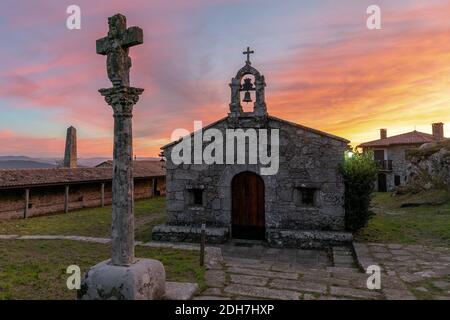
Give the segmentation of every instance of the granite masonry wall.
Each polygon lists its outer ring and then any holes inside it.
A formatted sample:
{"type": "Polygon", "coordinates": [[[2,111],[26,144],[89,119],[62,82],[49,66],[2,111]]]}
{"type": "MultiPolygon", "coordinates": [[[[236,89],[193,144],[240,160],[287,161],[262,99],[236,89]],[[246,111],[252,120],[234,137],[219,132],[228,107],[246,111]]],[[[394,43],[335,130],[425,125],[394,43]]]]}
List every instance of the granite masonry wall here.
{"type": "MultiPolygon", "coordinates": [[[[274,118],[241,117],[237,119],[227,118],[215,124],[214,128],[224,133],[227,128],[254,128],[279,129],[280,139],[280,164],[278,172],[274,175],[261,175],[265,186],[265,213],[266,237],[270,240],[282,237],[278,231],[284,230],[305,231],[344,231],[344,184],[338,170],[339,164],[343,161],[347,143],[319,132],[274,118]],[[302,188],[314,189],[314,205],[305,205],[300,202],[302,188]]],[[[154,228],[153,233],[154,240],[187,241],[198,241],[200,224],[205,220],[213,242],[224,242],[230,235],[232,209],[231,186],[232,179],[236,174],[246,171],[260,173],[260,165],[192,164],[174,165],[171,159],[173,145],[163,150],[166,160],[166,189],[167,224],[154,228]],[[202,189],[203,205],[193,205],[193,189],[202,189]]],[[[293,238],[290,233],[285,233],[289,237],[293,238]]]]}

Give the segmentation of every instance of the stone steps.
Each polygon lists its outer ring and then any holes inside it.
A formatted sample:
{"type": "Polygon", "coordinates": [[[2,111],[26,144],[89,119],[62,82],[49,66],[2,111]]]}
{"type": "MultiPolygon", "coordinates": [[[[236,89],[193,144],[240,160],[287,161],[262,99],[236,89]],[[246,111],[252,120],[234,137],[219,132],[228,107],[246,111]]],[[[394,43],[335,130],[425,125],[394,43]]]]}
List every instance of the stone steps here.
{"type": "Polygon", "coordinates": [[[349,247],[344,246],[340,246],[338,247],[333,247],[332,250],[332,258],[334,267],[343,268],[355,268],[355,270],[357,266],[353,255],[353,250],[349,247]]]}

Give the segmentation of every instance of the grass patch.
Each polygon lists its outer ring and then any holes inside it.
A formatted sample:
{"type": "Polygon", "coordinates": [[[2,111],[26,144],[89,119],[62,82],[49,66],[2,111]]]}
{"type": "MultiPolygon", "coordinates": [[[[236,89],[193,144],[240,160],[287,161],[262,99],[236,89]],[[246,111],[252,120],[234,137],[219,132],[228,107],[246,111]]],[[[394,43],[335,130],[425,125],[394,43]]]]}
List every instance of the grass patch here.
{"type": "MultiPolygon", "coordinates": [[[[109,237],[111,233],[111,206],[101,208],[92,208],[73,211],[66,214],[63,213],[26,219],[0,220],[0,234],[37,235],[75,235],[97,237],[109,237]]],[[[136,240],[147,241],[151,240],[151,233],[152,227],[165,221],[165,197],[154,198],[136,201],[135,206],[135,233],[136,240]]]]}
{"type": "Polygon", "coordinates": [[[355,235],[356,239],[360,241],[379,242],[389,242],[405,244],[418,244],[434,246],[450,246],[450,194],[445,191],[428,191],[419,194],[411,195],[412,194],[393,196],[389,193],[375,193],[372,202],[372,209],[375,214],[371,219],[367,227],[363,229],[355,235]],[[405,203],[418,205],[410,207],[402,207],[405,203]]]}
{"type": "MultiPolygon", "coordinates": [[[[110,246],[105,244],[90,243],[73,241],[53,240],[41,240],[37,241],[23,240],[0,240],[0,299],[31,299],[35,300],[46,299],[76,299],[76,291],[66,289],[67,278],[66,269],[69,265],[75,264],[79,266],[84,274],[93,265],[109,258],[110,254],[110,246]]],[[[177,250],[162,248],[138,247],[136,249],[136,257],[149,258],[160,260],[165,266],[168,281],[197,282],[201,288],[205,288],[204,277],[204,269],[199,266],[198,251],[177,250]]]]}

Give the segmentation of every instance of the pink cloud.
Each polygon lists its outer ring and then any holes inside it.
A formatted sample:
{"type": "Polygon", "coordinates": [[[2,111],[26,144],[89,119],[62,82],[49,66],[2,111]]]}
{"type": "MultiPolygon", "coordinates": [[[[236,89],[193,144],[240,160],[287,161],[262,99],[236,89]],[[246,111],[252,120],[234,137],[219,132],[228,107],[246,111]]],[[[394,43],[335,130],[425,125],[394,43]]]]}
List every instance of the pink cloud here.
{"type": "MultiPolygon", "coordinates": [[[[18,28],[18,32],[40,36],[23,46],[19,56],[7,56],[3,51],[0,55],[8,62],[1,73],[0,96],[27,102],[14,104],[14,108],[48,109],[53,111],[49,123],[76,124],[80,129],[87,128],[97,135],[80,145],[80,154],[111,154],[112,112],[96,89],[110,85],[106,76],[105,58],[95,54],[95,40],[106,34],[106,19],[113,11],[127,13],[129,25],[139,24],[145,30],[145,45],[131,49],[133,64],[131,72],[133,85],[145,87],[145,91],[135,109],[134,124],[136,141],[135,148],[139,155],[157,155],[159,146],[168,140],[173,129],[181,127],[191,129],[193,120],[203,120],[206,125],[228,113],[228,79],[214,73],[216,60],[209,61],[208,55],[196,66],[189,59],[189,55],[200,50],[185,37],[182,19],[189,20],[190,15],[211,6],[217,6],[230,1],[177,0],[168,2],[163,0],[122,2],[113,1],[94,2],[80,1],[84,20],[81,32],[65,30],[65,4],[56,5],[51,1],[42,1],[42,7],[26,12],[24,4],[7,9],[6,15],[13,17],[11,27],[18,28]]],[[[450,121],[444,114],[444,105],[450,100],[444,90],[450,86],[448,80],[450,55],[448,14],[450,3],[437,6],[427,5],[415,6],[403,11],[388,11],[383,13],[384,30],[371,32],[364,29],[364,15],[361,16],[361,26],[337,36],[333,32],[349,25],[348,15],[340,14],[313,24],[311,41],[305,46],[287,50],[258,68],[266,75],[269,112],[294,121],[344,136],[356,141],[363,135],[389,123],[405,127],[410,126],[415,121],[450,121]]],[[[64,137],[42,139],[17,135],[14,139],[3,136],[0,141],[1,152],[24,149],[22,153],[43,152],[35,147],[48,144],[48,153],[61,154],[64,137]]],[[[285,24],[298,24],[293,14],[285,24]]],[[[237,70],[229,70],[229,78],[237,70]]]]}
{"type": "MultiPolygon", "coordinates": [[[[18,155],[43,156],[41,148],[45,145],[45,157],[63,157],[65,142],[64,138],[40,137],[25,135],[9,130],[1,130],[0,135],[1,155],[18,155]],[[40,146],[38,151],[35,146],[40,146]]],[[[78,152],[80,157],[92,157],[100,154],[109,155],[112,153],[112,139],[108,137],[101,137],[97,138],[78,138],[78,152]]]]}

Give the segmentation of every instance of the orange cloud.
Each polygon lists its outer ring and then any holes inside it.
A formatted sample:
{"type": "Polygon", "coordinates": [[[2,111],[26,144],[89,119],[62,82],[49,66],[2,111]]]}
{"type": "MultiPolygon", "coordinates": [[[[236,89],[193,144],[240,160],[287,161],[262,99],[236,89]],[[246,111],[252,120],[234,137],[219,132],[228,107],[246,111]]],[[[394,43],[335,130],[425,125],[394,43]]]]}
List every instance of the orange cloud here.
{"type": "MultiPolygon", "coordinates": [[[[289,59],[281,62],[280,71],[273,71],[267,79],[270,84],[275,84],[275,88],[268,94],[269,110],[276,115],[348,138],[354,144],[378,138],[378,128],[390,128],[392,133],[412,131],[415,125],[431,129],[431,123],[440,121],[450,124],[450,25],[444,12],[450,12],[450,4],[443,6],[427,8],[427,20],[435,22],[429,27],[414,23],[412,12],[393,12],[384,16],[389,16],[388,23],[408,23],[408,28],[373,31],[362,30],[330,45],[318,44],[300,52],[294,53],[289,59]]],[[[447,135],[450,135],[450,129],[447,125],[447,135]]]]}
{"type": "MultiPolygon", "coordinates": [[[[447,124],[447,136],[450,136],[450,23],[448,17],[450,3],[435,6],[425,3],[402,11],[383,10],[383,30],[367,31],[363,18],[354,28],[344,5],[340,10],[343,14],[331,19],[321,15],[319,21],[315,15],[306,24],[315,38],[304,46],[291,49],[287,46],[277,58],[255,66],[265,74],[268,86],[266,96],[270,113],[283,118],[345,137],[355,144],[377,138],[379,127],[387,127],[391,134],[417,129],[430,131],[430,122],[442,121],[447,124]]],[[[193,120],[202,120],[205,125],[227,114],[229,100],[228,81],[236,70],[227,70],[226,76],[217,72],[222,61],[202,57],[200,62],[189,55],[197,55],[202,45],[223,41],[206,37],[201,44],[184,35],[191,12],[231,1],[175,0],[169,5],[163,0],[151,1],[152,12],[148,11],[151,2],[141,1],[126,2],[113,0],[108,2],[108,7],[126,14],[131,24],[135,21],[144,21],[145,45],[131,49],[133,61],[132,76],[133,84],[146,89],[134,110],[135,153],[139,156],[157,156],[160,146],[168,142],[172,131],[177,128],[192,130],[193,120]]],[[[8,58],[7,71],[1,73],[0,96],[18,100],[14,108],[51,109],[48,125],[58,124],[75,125],[80,131],[93,133],[90,138],[83,136],[79,141],[79,156],[110,155],[112,150],[112,111],[98,94],[97,89],[109,85],[105,69],[105,58],[95,55],[94,40],[105,35],[106,18],[110,13],[107,7],[81,0],[85,19],[82,32],[65,31],[60,7],[48,2],[29,15],[20,15],[17,8],[5,16],[14,17],[12,27],[33,35],[33,39],[40,39],[40,28],[62,26],[54,32],[41,31],[47,41],[35,41],[23,47],[25,54],[8,58]]],[[[0,153],[5,154],[62,154],[64,146],[63,136],[55,138],[26,137],[12,132],[0,131],[0,153]],[[44,151],[35,146],[46,146],[44,151]]],[[[304,31],[287,29],[291,37],[299,37],[290,46],[303,41],[304,31]]],[[[280,17],[274,15],[273,22],[279,29],[280,17]]],[[[293,24],[294,13],[285,22],[293,24]]],[[[248,34],[244,33],[236,41],[243,41],[248,34]]],[[[267,38],[255,38],[256,44],[267,38]]],[[[261,36],[260,30],[249,35],[261,36]]],[[[285,34],[272,33],[283,38],[285,34]]]]}
{"type": "MultiPolygon", "coordinates": [[[[25,135],[9,130],[1,130],[0,135],[1,155],[20,155],[54,157],[59,157],[63,158],[65,142],[64,138],[36,137],[25,135]],[[42,153],[42,148],[45,148],[45,154],[42,153]],[[39,145],[39,149],[35,147],[39,145]]],[[[106,137],[99,138],[78,138],[78,155],[81,157],[92,157],[100,155],[108,155],[112,154],[112,138],[106,137]]]]}

